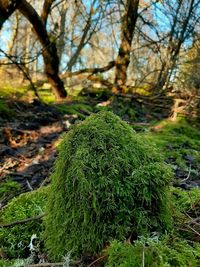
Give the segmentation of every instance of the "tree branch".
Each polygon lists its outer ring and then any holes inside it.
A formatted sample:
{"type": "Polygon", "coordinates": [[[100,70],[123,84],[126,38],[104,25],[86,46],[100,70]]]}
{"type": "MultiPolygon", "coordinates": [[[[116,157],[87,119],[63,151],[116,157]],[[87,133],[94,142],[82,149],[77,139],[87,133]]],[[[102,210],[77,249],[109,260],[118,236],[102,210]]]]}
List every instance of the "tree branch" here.
{"type": "Polygon", "coordinates": [[[9,227],[16,226],[14,225],[24,224],[31,221],[38,220],[45,216],[45,214],[43,213],[41,214],[40,214],[36,216],[28,218],[21,220],[15,221],[8,223],[4,224],[0,224],[0,228],[9,227]]]}

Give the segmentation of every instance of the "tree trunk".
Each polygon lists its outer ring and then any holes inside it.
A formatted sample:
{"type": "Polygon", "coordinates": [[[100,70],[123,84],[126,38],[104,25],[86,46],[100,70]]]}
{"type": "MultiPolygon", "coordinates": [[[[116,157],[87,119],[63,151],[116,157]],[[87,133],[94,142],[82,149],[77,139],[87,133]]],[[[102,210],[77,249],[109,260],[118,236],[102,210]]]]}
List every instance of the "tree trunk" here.
{"type": "Polygon", "coordinates": [[[55,42],[50,41],[49,37],[42,21],[42,20],[36,11],[26,0],[22,0],[20,5],[18,9],[29,21],[32,25],[39,40],[43,48],[43,56],[45,68],[45,72],[50,83],[52,87],[52,89],[57,99],[61,99],[66,97],[67,95],[66,90],[65,92],[63,81],[60,79],[59,74],[59,60],[58,56],[55,42]]]}
{"type": "Polygon", "coordinates": [[[116,89],[117,91],[122,92],[127,79],[127,71],[130,61],[131,45],[133,37],[135,27],[138,15],[138,12],[139,0],[127,0],[127,2],[125,6],[125,11],[122,20],[122,24],[121,29],[122,27],[121,40],[118,55],[116,62],[115,83],[117,88],[116,89]]]}
{"type": "Polygon", "coordinates": [[[4,23],[12,14],[17,8],[18,6],[21,2],[21,0],[11,0],[13,1],[7,0],[0,0],[0,31],[4,23]]]}
{"type": "Polygon", "coordinates": [[[54,0],[45,0],[43,6],[41,15],[41,19],[46,30],[47,22],[47,21],[50,11],[51,11],[51,7],[54,1],[55,3],[55,0],[54,0]]]}

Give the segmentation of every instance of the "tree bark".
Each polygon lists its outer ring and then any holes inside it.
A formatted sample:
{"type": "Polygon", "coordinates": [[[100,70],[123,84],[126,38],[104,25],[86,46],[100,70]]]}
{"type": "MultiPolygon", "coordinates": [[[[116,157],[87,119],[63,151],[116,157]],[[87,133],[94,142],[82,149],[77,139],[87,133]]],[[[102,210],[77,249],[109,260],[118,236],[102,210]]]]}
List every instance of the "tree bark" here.
{"type": "Polygon", "coordinates": [[[41,15],[41,19],[46,30],[48,16],[51,10],[51,5],[52,7],[53,2],[55,2],[55,0],[45,0],[43,6],[41,15]]]}
{"type": "Polygon", "coordinates": [[[4,23],[12,14],[17,8],[18,6],[21,2],[21,0],[11,0],[13,1],[7,0],[0,0],[0,31],[4,23]]]}
{"type": "Polygon", "coordinates": [[[122,26],[121,41],[120,45],[116,62],[115,81],[116,89],[118,92],[122,92],[127,79],[127,71],[130,61],[131,45],[133,37],[135,27],[138,15],[138,12],[139,0],[127,0],[125,7],[125,11],[123,16],[122,19],[122,26]]]}
{"type": "Polygon", "coordinates": [[[25,16],[32,25],[39,40],[43,48],[43,56],[45,68],[45,72],[50,83],[52,87],[52,89],[57,99],[61,99],[66,97],[67,95],[66,90],[65,92],[63,81],[60,79],[59,74],[59,60],[58,56],[55,42],[51,41],[50,40],[45,27],[41,18],[36,11],[26,0],[22,0],[21,3],[18,8],[21,13],[25,16]]]}

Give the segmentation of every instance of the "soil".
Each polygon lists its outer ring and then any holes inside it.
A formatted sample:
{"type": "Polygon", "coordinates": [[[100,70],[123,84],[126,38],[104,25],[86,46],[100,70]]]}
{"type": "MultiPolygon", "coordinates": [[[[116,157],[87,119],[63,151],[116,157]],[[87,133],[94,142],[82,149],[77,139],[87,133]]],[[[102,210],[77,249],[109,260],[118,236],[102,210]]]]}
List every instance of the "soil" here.
{"type": "MultiPolygon", "coordinates": [[[[11,120],[3,119],[0,120],[0,183],[9,180],[15,181],[20,184],[21,188],[19,193],[33,190],[47,183],[48,183],[48,178],[52,168],[53,163],[57,155],[56,148],[61,133],[65,132],[71,124],[75,122],[76,118],[72,115],[64,115],[55,108],[55,107],[43,104],[37,101],[30,103],[21,102],[17,101],[18,102],[12,102],[12,109],[14,109],[15,116],[11,120]]],[[[9,198],[9,194],[0,201],[0,207],[5,205],[9,198]]]]}

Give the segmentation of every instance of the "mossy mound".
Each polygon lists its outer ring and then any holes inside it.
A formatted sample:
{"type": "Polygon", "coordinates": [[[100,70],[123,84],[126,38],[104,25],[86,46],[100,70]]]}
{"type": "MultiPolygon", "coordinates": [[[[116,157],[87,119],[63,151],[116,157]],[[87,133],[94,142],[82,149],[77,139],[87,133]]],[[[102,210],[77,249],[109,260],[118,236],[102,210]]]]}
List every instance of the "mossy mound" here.
{"type": "MultiPolygon", "coordinates": [[[[26,258],[30,253],[28,245],[29,245],[32,235],[36,234],[39,239],[42,232],[42,225],[41,220],[33,220],[24,224],[20,224],[4,228],[0,228],[0,242],[1,246],[0,249],[10,258],[26,258]]],[[[45,187],[40,189],[30,192],[22,194],[18,197],[14,198],[4,207],[0,213],[0,224],[6,224],[11,222],[25,219],[36,216],[42,213],[46,204],[46,200],[49,188],[45,187]]]]}
{"type": "Polygon", "coordinates": [[[171,222],[171,216],[167,205],[169,192],[168,187],[172,176],[171,169],[164,163],[160,154],[152,144],[134,132],[132,128],[111,112],[104,111],[92,115],[65,135],[59,149],[59,154],[52,177],[52,183],[47,205],[47,215],[45,220],[46,232],[46,245],[53,260],[59,260],[71,250],[76,255],[86,253],[94,254],[100,251],[109,240],[116,239],[123,240],[128,237],[140,235],[152,231],[166,230],[171,222]]]}

